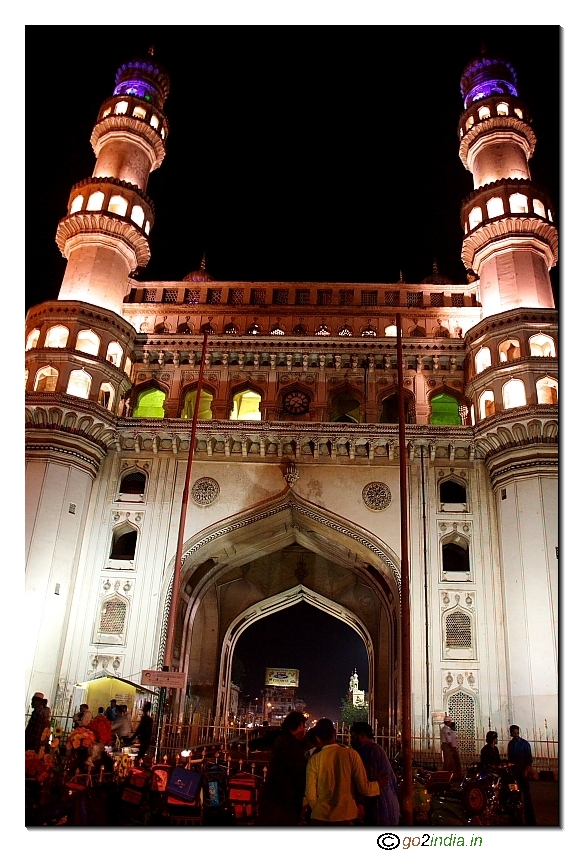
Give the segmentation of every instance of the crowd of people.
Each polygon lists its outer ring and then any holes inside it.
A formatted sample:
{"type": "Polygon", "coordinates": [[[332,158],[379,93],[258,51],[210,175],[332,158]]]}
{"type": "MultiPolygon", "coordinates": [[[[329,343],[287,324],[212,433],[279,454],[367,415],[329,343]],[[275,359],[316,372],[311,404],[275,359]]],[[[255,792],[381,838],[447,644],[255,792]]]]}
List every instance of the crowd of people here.
{"type": "MultiPolygon", "coordinates": [[[[148,701],[143,704],[141,717],[137,729],[133,730],[130,716],[125,704],[118,705],[116,700],[112,699],[109,706],[105,711],[103,707],[98,707],[98,716],[102,717],[110,724],[112,736],[117,737],[123,747],[131,746],[135,740],[139,740],[138,760],[144,757],[147,753],[152,741],[153,729],[153,719],[150,714],[152,704],[148,701]]],[[[36,692],[33,696],[31,702],[32,712],[25,730],[25,750],[40,751],[45,729],[50,726],[51,712],[47,704],[47,700],[42,693],[36,692]]],[[[93,720],[93,715],[89,708],[88,704],[82,703],[73,718],[73,728],[89,727],[93,720]]]]}
{"type": "Polygon", "coordinates": [[[375,742],[372,728],[367,722],[354,723],[351,728],[351,747],[342,746],[336,739],[336,732],[333,721],[322,717],[306,735],[306,718],[302,712],[292,710],[283,721],[281,732],[275,742],[259,804],[258,825],[287,826],[307,823],[313,826],[370,825],[397,825],[399,821],[399,806],[397,792],[397,781],[385,751],[375,742]]]}

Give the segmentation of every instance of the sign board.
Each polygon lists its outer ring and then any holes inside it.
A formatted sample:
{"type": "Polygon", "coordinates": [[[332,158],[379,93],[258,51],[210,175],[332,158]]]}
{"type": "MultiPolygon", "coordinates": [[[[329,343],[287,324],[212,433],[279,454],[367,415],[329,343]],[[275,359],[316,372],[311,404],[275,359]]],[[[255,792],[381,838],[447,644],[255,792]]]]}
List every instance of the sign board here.
{"type": "Polygon", "coordinates": [[[141,684],[144,685],[171,688],[177,688],[184,689],[186,686],[187,672],[174,672],[154,670],[142,670],[141,684]]]}
{"type": "Polygon", "coordinates": [[[283,668],[266,668],[265,684],[266,686],[287,687],[298,687],[299,681],[299,669],[283,668]]]}
{"type": "Polygon", "coordinates": [[[434,724],[442,724],[444,721],[446,715],[446,711],[436,711],[432,712],[432,720],[434,724]]]}

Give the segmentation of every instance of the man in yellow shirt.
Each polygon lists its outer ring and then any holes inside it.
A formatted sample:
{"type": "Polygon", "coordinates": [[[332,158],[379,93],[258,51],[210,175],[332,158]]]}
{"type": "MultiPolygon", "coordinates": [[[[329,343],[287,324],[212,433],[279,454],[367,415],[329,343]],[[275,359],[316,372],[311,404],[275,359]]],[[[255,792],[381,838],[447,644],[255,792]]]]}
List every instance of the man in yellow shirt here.
{"type": "Polygon", "coordinates": [[[337,744],[334,724],[327,718],[322,718],[317,723],[314,729],[316,737],[322,748],[309,759],[306,774],[306,800],[311,809],[311,825],[352,825],[358,813],[358,809],[355,797],[356,793],[372,797],[380,794],[380,788],[388,783],[388,777],[381,776],[378,781],[368,781],[362,759],[355,750],[337,744]]]}

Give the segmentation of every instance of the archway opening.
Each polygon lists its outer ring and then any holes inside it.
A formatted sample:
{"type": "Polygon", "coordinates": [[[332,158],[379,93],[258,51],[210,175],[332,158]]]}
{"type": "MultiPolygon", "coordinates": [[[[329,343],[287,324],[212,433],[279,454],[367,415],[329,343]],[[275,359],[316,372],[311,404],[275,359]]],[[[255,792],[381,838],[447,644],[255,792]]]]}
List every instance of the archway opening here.
{"type": "Polygon", "coordinates": [[[360,635],[348,624],[304,601],[300,602],[254,622],[238,638],[235,645],[231,676],[232,681],[241,688],[239,710],[255,719],[259,725],[266,721],[271,725],[278,725],[289,710],[305,710],[313,720],[325,716],[340,722],[342,701],[348,697],[350,678],[356,668],[358,675],[358,689],[368,696],[369,662],[367,650],[360,635]],[[288,686],[282,676],[281,685],[271,684],[277,681],[277,671],[299,670],[298,686],[288,686]],[[266,682],[266,670],[276,671],[276,675],[266,682]]]}

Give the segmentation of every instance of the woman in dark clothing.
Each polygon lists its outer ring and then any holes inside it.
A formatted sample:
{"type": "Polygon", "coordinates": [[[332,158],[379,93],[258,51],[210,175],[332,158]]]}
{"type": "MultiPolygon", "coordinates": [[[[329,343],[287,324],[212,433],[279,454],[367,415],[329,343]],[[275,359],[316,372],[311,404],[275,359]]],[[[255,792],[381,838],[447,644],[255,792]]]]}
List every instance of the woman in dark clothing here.
{"type": "Polygon", "coordinates": [[[497,733],[494,731],[488,731],[486,737],[486,745],[481,749],[480,760],[481,764],[486,765],[500,764],[500,755],[497,746],[497,733]]]}
{"type": "Polygon", "coordinates": [[[142,709],[143,713],[138,726],[130,739],[130,745],[135,739],[139,737],[140,745],[137,757],[138,762],[145,757],[151,744],[153,724],[153,719],[150,715],[151,706],[151,702],[145,702],[142,709]]]}
{"type": "Polygon", "coordinates": [[[301,819],[305,785],[306,766],[305,749],[303,743],[306,719],[302,712],[292,711],[284,719],[280,734],[275,742],[259,804],[258,825],[282,826],[297,825],[301,819]]]}

